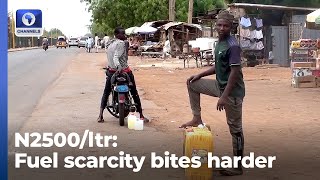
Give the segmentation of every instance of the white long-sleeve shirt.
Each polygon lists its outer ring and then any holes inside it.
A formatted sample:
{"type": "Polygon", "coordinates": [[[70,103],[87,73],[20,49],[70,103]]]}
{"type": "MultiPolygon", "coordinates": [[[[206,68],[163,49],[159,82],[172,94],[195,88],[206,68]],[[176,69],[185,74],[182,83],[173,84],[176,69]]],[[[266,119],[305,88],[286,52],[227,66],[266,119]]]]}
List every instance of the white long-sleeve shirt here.
{"type": "Polygon", "coordinates": [[[126,50],[126,45],[124,41],[117,39],[112,39],[114,40],[110,40],[108,44],[110,44],[107,48],[107,52],[108,66],[111,68],[121,70],[128,67],[128,56],[126,50]]]}

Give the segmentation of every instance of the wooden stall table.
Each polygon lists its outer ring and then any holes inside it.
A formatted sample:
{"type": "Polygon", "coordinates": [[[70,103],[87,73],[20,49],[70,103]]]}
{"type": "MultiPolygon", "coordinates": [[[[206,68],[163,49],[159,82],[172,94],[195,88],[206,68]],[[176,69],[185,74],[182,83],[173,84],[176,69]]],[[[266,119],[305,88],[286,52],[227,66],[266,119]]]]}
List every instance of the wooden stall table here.
{"type": "Polygon", "coordinates": [[[148,51],[146,52],[141,52],[141,56],[140,54],[141,59],[141,61],[143,57],[146,56],[154,58],[155,57],[159,58],[163,57],[165,61],[166,57],[164,52],[156,52],[148,51]]]}

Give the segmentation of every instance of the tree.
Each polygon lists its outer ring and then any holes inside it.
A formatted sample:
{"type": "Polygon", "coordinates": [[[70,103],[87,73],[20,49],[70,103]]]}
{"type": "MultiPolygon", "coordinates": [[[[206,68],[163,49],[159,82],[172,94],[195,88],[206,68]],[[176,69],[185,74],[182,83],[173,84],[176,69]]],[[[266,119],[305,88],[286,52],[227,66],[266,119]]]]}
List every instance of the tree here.
{"type": "Polygon", "coordinates": [[[47,36],[47,37],[51,37],[51,36],[55,38],[57,38],[59,36],[65,36],[63,32],[57,28],[52,28],[52,30],[51,28],[49,32],[46,33],[48,33],[47,36]]]}
{"type": "MultiPolygon", "coordinates": [[[[120,26],[127,28],[134,26],[140,26],[145,22],[159,20],[168,20],[168,0],[94,0],[80,0],[89,4],[89,11],[91,11],[93,16],[92,26],[92,33],[106,33],[111,34],[115,27],[120,26]]],[[[194,0],[194,16],[206,13],[207,11],[217,7],[224,7],[224,0],[194,0]]],[[[176,0],[176,17],[177,21],[187,21],[188,7],[188,0],[176,0]]]]}

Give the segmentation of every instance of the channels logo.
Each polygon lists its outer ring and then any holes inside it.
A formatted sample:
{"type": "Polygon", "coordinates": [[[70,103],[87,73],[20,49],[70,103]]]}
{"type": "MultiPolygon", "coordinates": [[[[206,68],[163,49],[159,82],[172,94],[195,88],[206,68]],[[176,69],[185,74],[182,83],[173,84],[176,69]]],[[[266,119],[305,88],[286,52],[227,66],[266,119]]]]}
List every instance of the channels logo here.
{"type": "Polygon", "coordinates": [[[42,36],[43,32],[42,21],[42,11],[37,9],[20,9],[16,11],[16,28],[15,32],[16,36],[21,37],[23,37],[42,36]]]}

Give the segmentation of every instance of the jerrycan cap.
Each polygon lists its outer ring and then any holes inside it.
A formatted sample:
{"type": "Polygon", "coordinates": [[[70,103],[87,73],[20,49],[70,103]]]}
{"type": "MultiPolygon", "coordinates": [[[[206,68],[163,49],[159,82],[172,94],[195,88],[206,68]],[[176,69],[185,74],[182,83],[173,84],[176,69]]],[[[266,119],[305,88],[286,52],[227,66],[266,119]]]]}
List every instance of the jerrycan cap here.
{"type": "Polygon", "coordinates": [[[130,108],[130,112],[135,112],[136,110],[135,106],[131,106],[130,108]]]}

